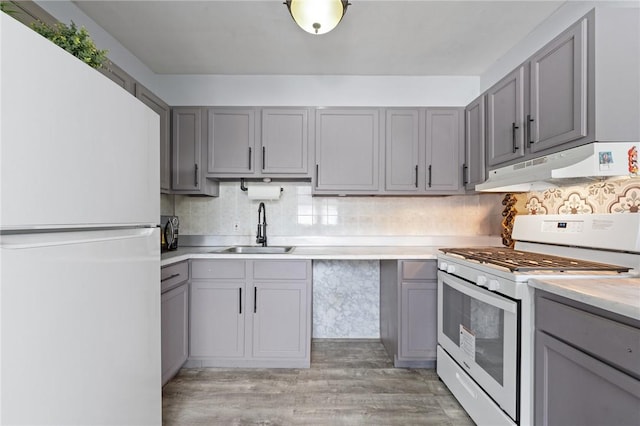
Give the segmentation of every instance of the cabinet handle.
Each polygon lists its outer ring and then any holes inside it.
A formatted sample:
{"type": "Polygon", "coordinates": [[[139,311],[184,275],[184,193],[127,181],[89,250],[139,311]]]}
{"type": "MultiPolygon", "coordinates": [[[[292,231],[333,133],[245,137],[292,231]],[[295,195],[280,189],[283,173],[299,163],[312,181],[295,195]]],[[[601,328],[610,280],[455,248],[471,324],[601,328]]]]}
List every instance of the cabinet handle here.
{"type": "Polygon", "coordinates": [[[315,185],[317,189],[319,185],[319,166],[320,165],[316,164],[315,171],[315,185]]]}
{"type": "Polygon", "coordinates": [[[242,314],[242,289],[240,286],[239,291],[239,314],[242,314]]]}
{"type": "Polygon", "coordinates": [[[428,187],[431,188],[432,184],[432,165],[429,165],[428,170],[428,187]]]}
{"type": "Polygon", "coordinates": [[[179,276],[181,275],[178,273],[175,274],[172,274],[171,276],[161,279],[161,282],[164,282],[170,280],[179,276]]]}
{"type": "Polygon", "coordinates": [[[249,147],[249,157],[248,155],[249,161],[249,170],[253,169],[252,168],[252,149],[253,148],[249,147]]]}
{"type": "Polygon", "coordinates": [[[195,164],[194,176],[195,182],[195,187],[197,188],[199,186],[198,177],[198,164],[195,164]]]}
{"type": "Polygon", "coordinates": [[[465,187],[468,183],[467,174],[468,166],[465,164],[463,164],[462,169],[463,185],[465,185],[465,187]]]}
{"type": "Polygon", "coordinates": [[[519,148],[517,145],[516,140],[516,130],[520,128],[514,123],[516,122],[512,123],[512,135],[513,149],[513,153],[516,153],[519,148]]]}
{"type": "Polygon", "coordinates": [[[418,188],[418,165],[416,165],[415,168],[415,187],[418,188]]]}
{"type": "Polygon", "coordinates": [[[262,170],[266,169],[265,168],[266,156],[266,147],[262,147],[262,170]]]}
{"type": "Polygon", "coordinates": [[[254,287],[254,313],[257,313],[257,287],[254,287]]]}
{"type": "Polygon", "coordinates": [[[526,127],[528,138],[528,142],[529,144],[533,144],[535,142],[532,137],[531,134],[531,123],[535,121],[533,120],[535,119],[531,118],[531,115],[527,115],[527,127],[526,127]]]}

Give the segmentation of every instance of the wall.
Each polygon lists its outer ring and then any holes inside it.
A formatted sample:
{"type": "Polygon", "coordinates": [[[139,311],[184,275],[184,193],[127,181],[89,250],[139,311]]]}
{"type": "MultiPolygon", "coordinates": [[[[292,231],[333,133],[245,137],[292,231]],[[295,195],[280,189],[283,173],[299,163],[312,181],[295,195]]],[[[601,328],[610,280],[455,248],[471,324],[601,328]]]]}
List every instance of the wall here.
{"type": "Polygon", "coordinates": [[[550,189],[540,192],[534,192],[516,195],[524,202],[524,209],[519,213],[534,214],[583,214],[634,213],[640,212],[640,177],[622,180],[613,180],[576,186],[569,186],[550,189]]]}
{"type": "MultiPolygon", "coordinates": [[[[494,194],[436,197],[311,197],[311,183],[303,182],[297,183],[279,182],[284,190],[279,201],[266,201],[269,237],[308,236],[330,236],[337,237],[360,236],[421,236],[425,235],[468,236],[498,235],[500,231],[501,209],[501,195],[494,194]]],[[[236,240],[240,243],[251,243],[256,233],[258,201],[249,200],[237,182],[220,182],[220,194],[219,198],[175,196],[175,212],[181,219],[181,234],[225,236],[236,240]]]]}

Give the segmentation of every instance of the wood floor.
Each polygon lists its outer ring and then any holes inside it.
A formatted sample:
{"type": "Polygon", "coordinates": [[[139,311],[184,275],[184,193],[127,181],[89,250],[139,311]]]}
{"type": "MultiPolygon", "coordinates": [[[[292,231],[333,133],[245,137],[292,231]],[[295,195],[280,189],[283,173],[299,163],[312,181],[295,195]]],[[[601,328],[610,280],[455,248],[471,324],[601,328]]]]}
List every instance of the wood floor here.
{"type": "Polygon", "coordinates": [[[379,341],[316,340],[312,344],[311,369],[183,369],[163,388],[163,425],[414,425],[470,425],[474,424],[436,375],[434,370],[422,369],[395,369],[379,341]]]}

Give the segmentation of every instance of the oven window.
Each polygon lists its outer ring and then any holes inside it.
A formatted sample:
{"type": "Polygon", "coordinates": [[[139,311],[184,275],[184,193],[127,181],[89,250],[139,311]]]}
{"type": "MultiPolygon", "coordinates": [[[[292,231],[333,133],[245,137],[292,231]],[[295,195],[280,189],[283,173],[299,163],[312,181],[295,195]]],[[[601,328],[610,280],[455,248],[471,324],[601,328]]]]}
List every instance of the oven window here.
{"type": "Polygon", "coordinates": [[[472,358],[487,373],[503,386],[504,356],[504,311],[498,308],[468,296],[445,284],[443,288],[443,321],[442,328],[445,335],[472,358]]]}

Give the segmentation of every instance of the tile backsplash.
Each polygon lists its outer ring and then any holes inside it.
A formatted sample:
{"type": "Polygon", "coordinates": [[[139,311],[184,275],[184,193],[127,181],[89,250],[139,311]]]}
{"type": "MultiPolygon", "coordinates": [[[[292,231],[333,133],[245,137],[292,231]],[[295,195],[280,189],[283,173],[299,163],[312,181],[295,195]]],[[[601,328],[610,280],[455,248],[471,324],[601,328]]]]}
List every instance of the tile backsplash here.
{"type": "MultiPolygon", "coordinates": [[[[281,199],[273,201],[265,201],[269,236],[461,236],[473,236],[496,235],[500,234],[501,207],[502,194],[482,194],[454,196],[402,197],[312,197],[310,182],[280,182],[271,184],[283,187],[281,199]]],[[[249,200],[246,192],[241,191],[239,182],[220,182],[220,197],[162,196],[161,210],[163,214],[177,214],[180,218],[180,231],[182,235],[255,236],[259,201],[249,200]]]]}
{"type": "Polygon", "coordinates": [[[518,212],[524,214],[592,214],[621,213],[638,213],[640,209],[640,177],[621,180],[610,180],[578,186],[571,186],[554,188],[543,191],[515,195],[520,200],[518,212]]]}

